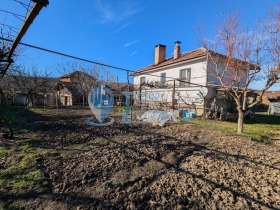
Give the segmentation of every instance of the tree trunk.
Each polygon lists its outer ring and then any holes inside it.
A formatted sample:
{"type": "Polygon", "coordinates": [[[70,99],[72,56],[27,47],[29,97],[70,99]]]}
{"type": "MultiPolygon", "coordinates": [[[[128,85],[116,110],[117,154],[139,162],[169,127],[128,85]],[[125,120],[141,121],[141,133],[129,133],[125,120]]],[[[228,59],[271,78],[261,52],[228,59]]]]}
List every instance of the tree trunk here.
{"type": "Polygon", "coordinates": [[[56,108],[58,111],[58,92],[56,92],[55,96],[56,94],[56,108]]]}
{"type": "Polygon", "coordinates": [[[239,134],[243,133],[244,118],[244,114],[243,110],[238,110],[238,131],[237,131],[239,134]]]}
{"type": "Polygon", "coordinates": [[[245,90],[243,97],[243,102],[242,106],[243,110],[245,110],[247,105],[247,93],[245,90]]]}
{"type": "Polygon", "coordinates": [[[8,128],[10,132],[10,138],[14,138],[14,133],[11,125],[4,115],[4,102],[5,98],[4,98],[5,96],[3,91],[0,87],[0,119],[3,119],[4,122],[8,128]]]}
{"type": "Polygon", "coordinates": [[[36,107],[36,103],[35,99],[36,101],[35,96],[33,93],[32,97],[32,101],[34,102],[32,102],[34,107],[36,107]]]}
{"type": "Polygon", "coordinates": [[[30,107],[34,104],[32,104],[32,99],[29,93],[28,96],[28,105],[26,106],[30,107]]]}

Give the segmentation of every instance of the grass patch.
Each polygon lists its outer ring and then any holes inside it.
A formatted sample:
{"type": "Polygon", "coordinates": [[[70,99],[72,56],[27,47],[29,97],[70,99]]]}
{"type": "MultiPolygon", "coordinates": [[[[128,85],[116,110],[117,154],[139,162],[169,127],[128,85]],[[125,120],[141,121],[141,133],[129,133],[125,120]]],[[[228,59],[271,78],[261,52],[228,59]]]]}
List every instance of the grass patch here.
{"type": "Polygon", "coordinates": [[[54,157],[63,155],[61,153],[55,150],[51,149],[47,150],[42,153],[47,156],[53,156],[54,157]]]}
{"type": "Polygon", "coordinates": [[[3,150],[2,147],[1,151],[5,151],[5,154],[2,152],[3,156],[7,156],[7,161],[4,167],[0,172],[0,188],[7,190],[8,189],[30,189],[34,186],[42,181],[43,177],[41,170],[37,167],[37,162],[40,156],[35,150],[28,145],[22,146],[15,146],[9,149],[3,150]]]}
{"type": "Polygon", "coordinates": [[[20,209],[11,205],[7,205],[9,206],[1,207],[0,205],[0,210],[18,210],[20,209]]]}
{"type": "MultiPolygon", "coordinates": [[[[280,117],[278,116],[269,116],[265,114],[267,113],[256,113],[254,118],[249,120],[245,120],[244,127],[244,133],[242,134],[241,135],[265,142],[266,143],[268,142],[271,137],[275,136],[276,133],[280,134],[280,117]]],[[[196,118],[189,121],[197,125],[199,125],[208,128],[208,129],[221,131],[226,133],[229,134],[237,135],[237,122],[220,121],[216,121],[199,118],[196,118]]]]}
{"type": "Polygon", "coordinates": [[[104,139],[102,139],[98,142],[103,145],[108,145],[112,142],[110,140],[106,139],[102,138],[104,139]]]}
{"type": "Polygon", "coordinates": [[[9,154],[9,149],[8,149],[4,147],[0,147],[0,158],[4,157],[5,155],[9,154]]]}

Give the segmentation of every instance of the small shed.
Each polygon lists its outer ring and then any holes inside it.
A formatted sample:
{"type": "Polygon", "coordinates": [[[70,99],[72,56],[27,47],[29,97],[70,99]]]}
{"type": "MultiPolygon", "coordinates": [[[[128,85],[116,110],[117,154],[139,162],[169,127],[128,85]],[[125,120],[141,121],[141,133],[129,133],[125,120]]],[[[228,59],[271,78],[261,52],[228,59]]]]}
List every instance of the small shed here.
{"type": "Polygon", "coordinates": [[[29,101],[28,98],[28,96],[27,95],[19,94],[15,96],[14,100],[14,104],[20,106],[27,106],[29,101]]]}
{"type": "Polygon", "coordinates": [[[268,110],[268,115],[280,116],[280,102],[271,102],[268,110]]]}

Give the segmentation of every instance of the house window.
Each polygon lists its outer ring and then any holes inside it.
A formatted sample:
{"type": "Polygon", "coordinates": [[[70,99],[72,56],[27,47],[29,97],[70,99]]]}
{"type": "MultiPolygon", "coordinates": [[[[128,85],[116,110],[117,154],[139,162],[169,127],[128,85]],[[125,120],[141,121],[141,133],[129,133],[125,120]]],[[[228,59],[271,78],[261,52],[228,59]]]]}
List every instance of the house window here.
{"type": "Polygon", "coordinates": [[[140,80],[140,84],[146,83],[145,82],[145,77],[141,77],[140,80]]]}
{"type": "Polygon", "coordinates": [[[163,86],[166,82],[166,73],[161,73],[161,76],[160,81],[163,86]]]}
{"type": "Polygon", "coordinates": [[[180,80],[183,80],[181,81],[180,82],[180,86],[182,87],[186,87],[190,86],[191,76],[191,69],[184,69],[180,71],[180,80]],[[186,82],[183,82],[184,81],[186,82]]]}

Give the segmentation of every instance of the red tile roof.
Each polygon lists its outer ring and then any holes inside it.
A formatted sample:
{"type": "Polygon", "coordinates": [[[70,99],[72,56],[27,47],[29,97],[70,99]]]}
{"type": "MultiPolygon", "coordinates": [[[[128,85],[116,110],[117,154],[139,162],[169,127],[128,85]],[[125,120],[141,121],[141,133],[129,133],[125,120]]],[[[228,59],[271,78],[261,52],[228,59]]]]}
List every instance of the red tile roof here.
{"type": "Polygon", "coordinates": [[[207,53],[205,48],[198,48],[198,49],[188,52],[181,54],[180,58],[176,59],[175,59],[172,57],[165,59],[166,60],[158,64],[153,64],[138,70],[131,74],[131,75],[135,75],[139,73],[140,73],[156,68],[165,66],[179,62],[195,58],[208,54],[207,53]]]}
{"type": "MultiPolygon", "coordinates": [[[[223,59],[228,57],[227,56],[217,52],[210,50],[208,52],[206,48],[198,48],[198,49],[188,52],[181,54],[180,58],[176,59],[175,59],[172,57],[165,59],[166,60],[158,64],[152,64],[148,66],[141,69],[137,70],[130,75],[134,76],[138,74],[144,73],[147,71],[154,69],[172,64],[178,63],[184,61],[200,57],[207,55],[207,53],[210,53],[216,56],[218,55],[218,56],[223,59]]],[[[239,60],[240,59],[234,59],[240,62],[240,64],[245,65],[249,65],[252,70],[257,69],[260,67],[255,64],[239,60]]]]}
{"type": "Polygon", "coordinates": [[[61,78],[76,77],[80,77],[84,76],[89,77],[93,77],[87,73],[86,73],[82,71],[73,71],[75,72],[71,72],[60,77],[61,78]]]}
{"type": "Polygon", "coordinates": [[[269,98],[280,98],[280,90],[278,91],[268,91],[263,94],[265,96],[269,98]]]}

